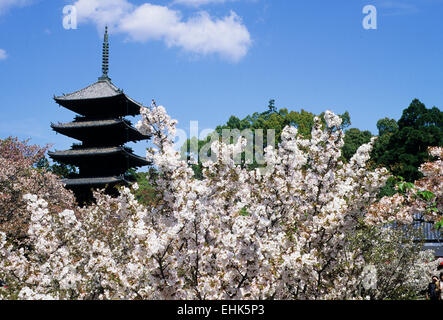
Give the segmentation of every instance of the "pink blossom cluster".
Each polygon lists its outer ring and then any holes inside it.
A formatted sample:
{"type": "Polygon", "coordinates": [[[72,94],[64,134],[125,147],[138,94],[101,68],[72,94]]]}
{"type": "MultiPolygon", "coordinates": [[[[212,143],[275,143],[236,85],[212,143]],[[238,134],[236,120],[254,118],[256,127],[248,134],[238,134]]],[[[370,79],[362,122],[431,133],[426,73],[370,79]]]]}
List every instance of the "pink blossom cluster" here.
{"type": "Polygon", "coordinates": [[[436,222],[441,221],[443,217],[443,147],[430,147],[429,152],[430,156],[436,158],[435,161],[428,161],[421,165],[420,170],[424,177],[418,180],[402,193],[398,193],[390,197],[384,197],[378,202],[372,205],[366,218],[366,222],[377,224],[395,221],[399,221],[407,224],[412,222],[414,214],[421,213],[426,220],[436,222]],[[429,197],[423,196],[423,192],[428,192],[429,197]]]}
{"type": "Polygon", "coordinates": [[[42,170],[38,170],[34,168],[35,163],[44,157],[47,147],[43,148],[33,145],[28,145],[26,141],[22,142],[15,138],[8,138],[0,141],[0,230],[6,233],[8,239],[13,239],[15,244],[19,246],[29,246],[27,234],[30,214],[26,209],[27,205],[23,198],[24,194],[31,193],[49,202],[54,211],[74,207],[74,197],[72,193],[66,190],[56,175],[42,170]]]}

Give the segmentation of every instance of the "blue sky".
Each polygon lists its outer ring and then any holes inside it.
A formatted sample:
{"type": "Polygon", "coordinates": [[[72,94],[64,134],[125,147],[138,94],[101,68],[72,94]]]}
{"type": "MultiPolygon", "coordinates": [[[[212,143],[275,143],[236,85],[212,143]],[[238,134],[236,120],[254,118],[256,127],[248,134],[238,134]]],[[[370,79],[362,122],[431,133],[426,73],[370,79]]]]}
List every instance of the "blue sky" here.
{"type": "MultiPolygon", "coordinates": [[[[37,144],[53,143],[55,149],[68,149],[74,140],[53,133],[49,126],[51,121],[71,121],[75,114],[60,107],[52,100],[53,96],[78,90],[96,81],[101,74],[101,46],[104,24],[110,24],[110,76],[115,84],[136,100],[148,105],[152,99],[165,106],[170,115],[179,121],[179,127],[188,131],[190,121],[199,121],[199,129],[214,128],[234,115],[241,118],[256,111],[265,111],[269,99],[275,99],[277,106],[295,110],[304,109],[317,114],[328,109],[337,113],[350,112],[353,127],[376,132],[376,121],[384,117],[399,118],[403,109],[416,97],[430,107],[443,105],[443,0],[404,1],[316,0],[167,0],[81,0],[77,1],[31,0],[0,0],[0,139],[11,135],[26,138],[37,144]],[[78,8],[78,29],[63,29],[63,7],[73,4],[78,8]],[[377,9],[377,30],[365,30],[362,25],[364,5],[374,5],[377,9]]],[[[137,143],[136,152],[143,155],[146,143],[137,143]]]]}

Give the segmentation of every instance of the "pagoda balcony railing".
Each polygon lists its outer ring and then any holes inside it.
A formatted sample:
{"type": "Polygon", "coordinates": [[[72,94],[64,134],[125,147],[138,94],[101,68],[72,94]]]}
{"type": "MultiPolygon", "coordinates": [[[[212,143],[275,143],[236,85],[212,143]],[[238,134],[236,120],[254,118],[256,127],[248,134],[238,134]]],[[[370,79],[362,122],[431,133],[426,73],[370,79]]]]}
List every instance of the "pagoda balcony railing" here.
{"type": "MultiPolygon", "coordinates": [[[[98,121],[96,122],[103,121],[115,120],[115,118],[103,119],[105,118],[96,119],[86,118],[81,118],[77,119],[77,117],[72,123],[92,122],[96,121],[98,121]]],[[[132,122],[130,120],[124,119],[119,119],[117,120],[121,120],[129,126],[133,126],[132,122]]],[[[51,126],[61,126],[66,125],[66,123],[60,122],[55,123],[51,122],[51,126]]]]}
{"type": "Polygon", "coordinates": [[[123,117],[112,117],[94,116],[96,117],[90,116],[86,117],[82,116],[75,116],[73,122],[87,122],[91,121],[110,120],[114,120],[116,119],[121,120],[128,124],[128,125],[132,126],[132,122],[128,120],[123,117]]]}

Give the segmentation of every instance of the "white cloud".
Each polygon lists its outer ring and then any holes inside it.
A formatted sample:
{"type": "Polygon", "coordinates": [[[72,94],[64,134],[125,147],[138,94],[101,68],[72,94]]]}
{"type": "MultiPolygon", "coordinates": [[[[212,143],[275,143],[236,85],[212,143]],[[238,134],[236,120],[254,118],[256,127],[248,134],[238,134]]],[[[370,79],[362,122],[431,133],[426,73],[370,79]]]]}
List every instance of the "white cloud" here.
{"type": "Polygon", "coordinates": [[[101,29],[106,24],[113,26],[116,26],[122,18],[130,13],[136,7],[130,3],[126,0],[77,0],[74,4],[77,10],[78,23],[87,22],[92,22],[97,24],[101,29]]]}
{"type": "Polygon", "coordinates": [[[8,56],[5,50],[4,49],[0,49],[0,60],[5,60],[8,56]]]}
{"type": "Polygon", "coordinates": [[[95,23],[99,28],[103,28],[105,24],[109,25],[112,31],[127,34],[130,40],[140,42],[155,40],[164,41],[168,47],[178,47],[188,52],[204,55],[211,54],[217,54],[232,61],[238,61],[246,55],[251,44],[251,40],[249,32],[238,15],[231,11],[229,15],[221,18],[214,18],[204,11],[199,12],[185,21],[180,11],[171,9],[165,6],[146,3],[136,6],[125,0],[79,0],[73,4],[77,7],[78,19],[80,23],[89,21],[95,23]]]}
{"type": "Polygon", "coordinates": [[[13,7],[22,7],[27,5],[31,3],[31,0],[0,0],[0,14],[2,14],[6,12],[8,10],[13,7]]]}

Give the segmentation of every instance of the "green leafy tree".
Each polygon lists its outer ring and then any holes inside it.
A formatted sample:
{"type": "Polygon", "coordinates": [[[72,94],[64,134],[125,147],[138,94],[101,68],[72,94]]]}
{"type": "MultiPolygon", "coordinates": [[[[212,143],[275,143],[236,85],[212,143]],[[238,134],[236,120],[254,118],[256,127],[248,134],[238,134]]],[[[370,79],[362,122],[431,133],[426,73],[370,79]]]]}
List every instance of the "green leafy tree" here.
{"type": "Polygon", "coordinates": [[[342,155],[345,160],[349,161],[356,152],[360,146],[369,142],[373,136],[370,131],[361,131],[356,128],[352,128],[347,130],[344,138],[344,145],[342,149],[342,155]]]}
{"type": "Polygon", "coordinates": [[[42,169],[55,174],[61,178],[68,178],[72,177],[78,173],[77,169],[75,166],[63,164],[64,163],[55,162],[55,163],[51,165],[49,161],[46,157],[42,157],[34,166],[38,169],[42,169]]]}
{"type": "Polygon", "coordinates": [[[382,118],[384,119],[380,119],[377,123],[377,127],[379,134],[379,136],[382,136],[394,133],[398,130],[399,127],[396,120],[388,118],[382,118]]]}
{"type": "Polygon", "coordinates": [[[418,99],[414,99],[408,108],[404,110],[402,116],[397,123],[392,119],[385,118],[378,121],[377,125],[379,132],[379,138],[374,148],[372,155],[374,161],[377,165],[386,167],[396,176],[401,176],[407,181],[414,181],[421,178],[422,174],[418,170],[421,164],[430,159],[427,150],[430,146],[443,146],[443,112],[435,107],[428,109],[418,99]]]}
{"type": "Polygon", "coordinates": [[[138,185],[138,189],[134,191],[135,197],[139,202],[145,205],[151,205],[157,201],[159,197],[154,185],[149,182],[149,177],[155,178],[157,174],[156,170],[154,168],[150,168],[148,172],[132,172],[134,178],[138,185]]]}

